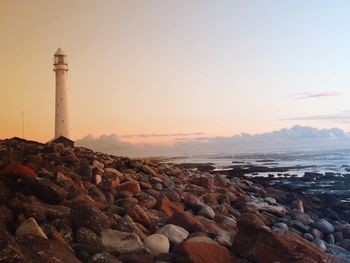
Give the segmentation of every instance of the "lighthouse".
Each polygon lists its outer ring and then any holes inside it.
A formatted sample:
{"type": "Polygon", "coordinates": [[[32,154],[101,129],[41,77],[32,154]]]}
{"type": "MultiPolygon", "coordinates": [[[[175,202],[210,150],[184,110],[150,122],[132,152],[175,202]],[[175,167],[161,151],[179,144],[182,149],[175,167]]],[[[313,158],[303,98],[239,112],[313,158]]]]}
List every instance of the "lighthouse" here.
{"type": "Polygon", "coordinates": [[[55,82],[56,91],[55,104],[55,136],[54,140],[57,140],[59,138],[71,139],[71,131],[69,111],[68,96],[69,98],[67,82],[68,68],[67,58],[65,54],[61,48],[58,48],[54,55],[54,60],[55,82]]]}

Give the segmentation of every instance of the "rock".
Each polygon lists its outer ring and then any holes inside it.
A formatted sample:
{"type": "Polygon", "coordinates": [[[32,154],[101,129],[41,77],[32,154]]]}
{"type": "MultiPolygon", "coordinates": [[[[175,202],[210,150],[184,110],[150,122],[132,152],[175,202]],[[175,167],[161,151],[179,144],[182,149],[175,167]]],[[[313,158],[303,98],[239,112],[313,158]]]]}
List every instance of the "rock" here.
{"type": "Polygon", "coordinates": [[[76,242],[90,245],[97,248],[100,248],[102,243],[101,242],[101,238],[96,233],[89,229],[84,227],[80,227],[76,232],[75,237],[76,242]]]}
{"type": "Polygon", "coordinates": [[[97,160],[94,160],[92,164],[92,167],[99,168],[99,169],[103,169],[104,168],[104,164],[97,160]]]}
{"type": "Polygon", "coordinates": [[[10,210],[7,206],[3,205],[1,206],[0,207],[0,228],[2,227],[6,228],[7,224],[13,220],[13,214],[12,210],[10,210]]]}
{"type": "Polygon", "coordinates": [[[284,234],[277,232],[272,232],[267,228],[253,222],[247,218],[242,216],[237,224],[239,231],[234,240],[233,246],[233,250],[241,256],[255,262],[314,262],[312,263],[321,262],[332,262],[327,255],[311,243],[298,235],[291,232],[285,232],[284,234]]]}
{"type": "Polygon", "coordinates": [[[250,197],[246,195],[243,194],[239,196],[238,197],[234,203],[234,206],[238,208],[239,209],[243,208],[246,204],[247,203],[251,201],[250,197]]]}
{"type": "Polygon", "coordinates": [[[134,205],[127,210],[126,214],[130,216],[134,221],[139,223],[146,227],[150,226],[152,222],[148,215],[145,212],[139,205],[134,205]]]}
{"type": "Polygon", "coordinates": [[[158,234],[162,234],[166,236],[172,244],[177,244],[182,242],[189,236],[189,232],[185,229],[179,226],[171,224],[167,224],[158,230],[157,231],[158,234]]]}
{"type": "Polygon", "coordinates": [[[80,263],[81,261],[76,257],[72,251],[65,246],[58,242],[54,240],[46,239],[36,236],[30,235],[23,235],[25,236],[20,236],[16,238],[16,240],[20,247],[24,255],[27,260],[24,262],[53,263],[80,263]]]}
{"type": "Polygon", "coordinates": [[[166,236],[162,234],[155,234],[148,236],[143,240],[144,244],[149,252],[153,255],[156,256],[159,254],[164,253],[168,253],[170,245],[167,236],[166,236]]]}
{"type": "Polygon", "coordinates": [[[24,176],[37,177],[37,175],[30,167],[20,164],[13,164],[9,166],[2,170],[1,169],[0,175],[7,175],[24,176]]]}
{"type": "Polygon", "coordinates": [[[291,208],[296,210],[302,213],[304,213],[303,201],[301,200],[295,200],[289,204],[291,208]]]}
{"type": "Polygon", "coordinates": [[[186,241],[176,246],[174,250],[175,256],[175,262],[180,263],[184,262],[193,263],[212,263],[216,262],[225,263],[231,263],[231,258],[228,250],[224,247],[209,243],[205,242],[188,242],[186,241]]]}
{"type": "Polygon", "coordinates": [[[163,211],[169,218],[172,217],[174,213],[184,211],[184,207],[182,204],[171,201],[166,197],[164,195],[160,195],[157,201],[157,206],[158,210],[163,211]]]}
{"type": "Polygon", "coordinates": [[[92,258],[92,263],[123,263],[123,262],[111,254],[105,251],[94,255],[92,258]]]}
{"type": "Polygon", "coordinates": [[[326,236],[325,240],[327,243],[332,245],[335,244],[335,239],[333,234],[330,234],[326,236]]]}
{"type": "Polygon", "coordinates": [[[106,229],[101,232],[102,247],[108,252],[112,253],[116,253],[116,252],[121,254],[128,253],[137,253],[142,251],[145,249],[144,245],[138,235],[131,233],[122,232],[117,230],[107,229],[106,229]]]}
{"type": "Polygon", "coordinates": [[[284,223],[277,223],[273,225],[272,229],[276,228],[284,231],[288,231],[288,226],[284,223]]]}
{"type": "Polygon", "coordinates": [[[324,242],[322,242],[324,241],[318,238],[315,238],[313,242],[315,243],[313,244],[316,244],[322,251],[326,251],[326,246],[324,242]]]}
{"type": "Polygon", "coordinates": [[[314,240],[314,236],[313,235],[309,233],[305,233],[303,236],[306,240],[311,241],[313,241],[314,240]]]}
{"type": "Polygon", "coordinates": [[[2,204],[6,204],[11,197],[12,196],[12,192],[11,191],[6,184],[1,181],[0,182],[0,205],[2,204]]]}
{"type": "Polygon", "coordinates": [[[210,219],[215,219],[215,213],[213,209],[209,206],[206,206],[204,207],[200,210],[198,214],[206,217],[210,219]]]}
{"type": "Polygon", "coordinates": [[[196,178],[192,180],[192,183],[196,185],[200,186],[206,189],[210,189],[214,188],[215,185],[211,179],[207,177],[198,177],[200,178],[196,178]]]}
{"type": "Polygon", "coordinates": [[[169,220],[169,223],[172,224],[180,226],[187,230],[187,231],[191,233],[191,232],[195,231],[195,229],[197,225],[197,221],[193,214],[187,211],[185,212],[175,212],[169,220]]]}
{"type": "Polygon", "coordinates": [[[17,235],[15,236],[28,235],[33,235],[41,237],[47,239],[47,237],[46,235],[38,224],[34,218],[28,218],[28,219],[21,223],[21,224],[17,229],[15,234],[17,235]]]}
{"type": "Polygon", "coordinates": [[[335,230],[333,225],[326,220],[324,219],[320,219],[315,223],[315,227],[321,231],[326,235],[333,233],[335,230]]]}
{"type": "Polygon", "coordinates": [[[77,228],[79,228],[83,226],[88,228],[92,230],[96,233],[99,234],[104,229],[110,228],[111,226],[111,222],[109,218],[101,211],[97,208],[91,207],[85,204],[78,204],[72,209],[70,217],[73,226],[77,228]]]}
{"type": "Polygon", "coordinates": [[[277,205],[277,203],[276,199],[275,199],[271,197],[266,197],[265,196],[264,201],[271,205],[277,205]]]}
{"type": "Polygon", "coordinates": [[[23,254],[19,246],[16,242],[13,236],[11,235],[6,231],[2,228],[0,226],[0,249],[1,247],[0,254],[0,262],[9,263],[27,263],[28,261],[23,254]]]}
{"type": "Polygon", "coordinates": [[[141,192],[141,189],[139,183],[136,181],[129,181],[131,182],[126,182],[119,185],[117,189],[120,191],[126,191],[130,192],[134,194],[141,192]]]}
{"type": "Polygon", "coordinates": [[[302,233],[302,234],[306,233],[310,231],[310,227],[309,226],[305,226],[305,225],[298,221],[293,221],[291,225],[291,228],[293,228],[302,233]]]}
{"type": "Polygon", "coordinates": [[[148,253],[143,253],[139,254],[127,254],[119,256],[119,259],[122,260],[123,263],[154,263],[155,257],[152,255],[148,253]]]}

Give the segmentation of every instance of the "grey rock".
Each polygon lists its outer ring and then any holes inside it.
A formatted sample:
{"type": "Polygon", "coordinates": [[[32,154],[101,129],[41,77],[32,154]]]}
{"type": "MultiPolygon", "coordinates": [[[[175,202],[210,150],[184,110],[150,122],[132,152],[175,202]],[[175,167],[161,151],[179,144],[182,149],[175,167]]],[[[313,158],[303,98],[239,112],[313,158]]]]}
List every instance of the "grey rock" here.
{"type": "Polygon", "coordinates": [[[113,253],[117,252],[118,253],[122,254],[129,253],[137,253],[142,251],[146,248],[145,247],[139,236],[137,234],[118,231],[119,230],[106,229],[101,232],[101,239],[103,248],[108,252],[113,253]]]}
{"type": "Polygon", "coordinates": [[[165,235],[168,239],[169,239],[170,243],[175,244],[181,243],[184,240],[189,236],[189,232],[185,229],[179,226],[171,224],[167,224],[158,230],[156,233],[165,235]]]}
{"type": "Polygon", "coordinates": [[[326,246],[323,240],[319,239],[320,238],[315,238],[313,242],[315,243],[313,244],[316,244],[322,251],[326,251],[326,246]]]}
{"type": "Polygon", "coordinates": [[[320,219],[313,225],[322,232],[327,235],[328,234],[329,234],[333,233],[335,229],[334,230],[334,226],[331,223],[324,219],[320,219]]]}
{"type": "Polygon", "coordinates": [[[154,235],[147,236],[143,241],[147,249],[152,255],[156,256],[159,254],[164,253],[168,253],[169,251],[170,246],[168,238],[165,235],[161,234],[152,234],[154,235]]]}

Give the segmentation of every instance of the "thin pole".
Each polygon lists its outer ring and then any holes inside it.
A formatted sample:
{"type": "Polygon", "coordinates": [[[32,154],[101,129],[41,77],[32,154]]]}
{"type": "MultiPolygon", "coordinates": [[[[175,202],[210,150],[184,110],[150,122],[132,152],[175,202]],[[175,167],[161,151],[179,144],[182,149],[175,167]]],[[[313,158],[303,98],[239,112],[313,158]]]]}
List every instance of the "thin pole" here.
{"type": "Polygon", "coordinates": [[[22,137],[24,140],[24,115],[23,111],[21,111],[22,121],[22,137]]]}

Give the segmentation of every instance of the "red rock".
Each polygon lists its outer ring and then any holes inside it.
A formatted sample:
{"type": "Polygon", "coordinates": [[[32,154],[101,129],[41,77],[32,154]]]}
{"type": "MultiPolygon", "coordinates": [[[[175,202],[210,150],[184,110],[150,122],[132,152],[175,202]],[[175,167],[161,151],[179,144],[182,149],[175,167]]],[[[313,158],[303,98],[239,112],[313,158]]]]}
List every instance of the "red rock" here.
{"type": "Polygon", "coordinates": [[[173,202],[163,195],[160,195],[157,202],[157,208],[161,211],[162,211],[170,218],[175,212],[179,212],[184,211],[184,207],[182,204],[173,202]]]}
{"type": "Polygon", "coordinates": [[[119,185],[117,189],[120,191],[128,191],[134,194],[136,194],[140,192],[141,192],[140,186],[138,182],[136,181],[129,181],[131,182],[126,182],[119,185]]]}
{"type": "Polygon", "coordinates": [[[145,165],[143,165],[142,168],[143,172],[147,173],[148,174],[163,180],[165,179],[165,176],[160,174],[153,169],[152,167],[145,165]]]}
{"type": "Polygon", "coordinates": [[[157,200],[153,197],[145,193],[141,192],[135,197],[139,200],[139,204],[142,208],[143,207],[151,209],[155,207],[157,203],[157,200]]]}
{"type": "Polygon", "coordinates": [[[127,210],[126,214],[130,216],[134,221],[139,223],[146,227],[150,226],[152,222],[151,221],[150,219],[143,209],[138,205],[134,205],[127,210]]]}
{"type": "Polygon", "coordinates": [[[229,251],[224,247],[209,243],[203,242],[184,242],[179,245],[175,247],[175,261],[178,263],[231,263],[231,259],[229,251]]]}
{"type": "Polygon", "coordinates": [[[197,221],[193,214],[187,211],[183,211],[179,212],[175,212],[169,220],[169,224],[172,224],[180,226],[184,228],[189,232],[194,232],[196,228],[197,224],[197,221]]]}
{"type": "Polygon", "coordinates": [[[214,181],[207,177],[200,177],[198,178],[194,178],[192,181],[193,184],[203,187],[206,189],[211,189],[215,187],[214,181]]]}
{"type": "Polygon", "coordinates": [[[13,164],[4,169],[0,172],[1,175],[8,175],[12,174],[22,176],[26,176],[37,177],[37,175],[30,167],[20,164],[13,164]]]}
{"type": "Polygon", "coordinates": [[[233,251],[237,253],[241,256],[255,262],[263,263],[278,262],[318,263],[322,262],[327,263],[333,262],[330,258],[315,245],[304,239],[298,235],[290,232],[282,233],[273,232],[265,227],[261,219],[251,214],[245,217],[242,215],[241,220],[239,220],[237,224],[239,231],[234,240],[233,247],[233,251]]]}
{"type": "Polygon", "coordinates": [[[80,203],[86,204],[90,206],[98,209],[102,209],[106,207],[107,206],[96,201],[86,194],[82,193],[81,193],[74,197],[74,198],[69,200],[65,200],[62,204],[71,208],[75,207],[78,204],[82,204],[80,203]]]}
{"type": "Polygon", "coordinates": [[[150,189],[153,187],[149,184],[145,182],[139,182],[141,189],[145,190],[150,189]]]}

